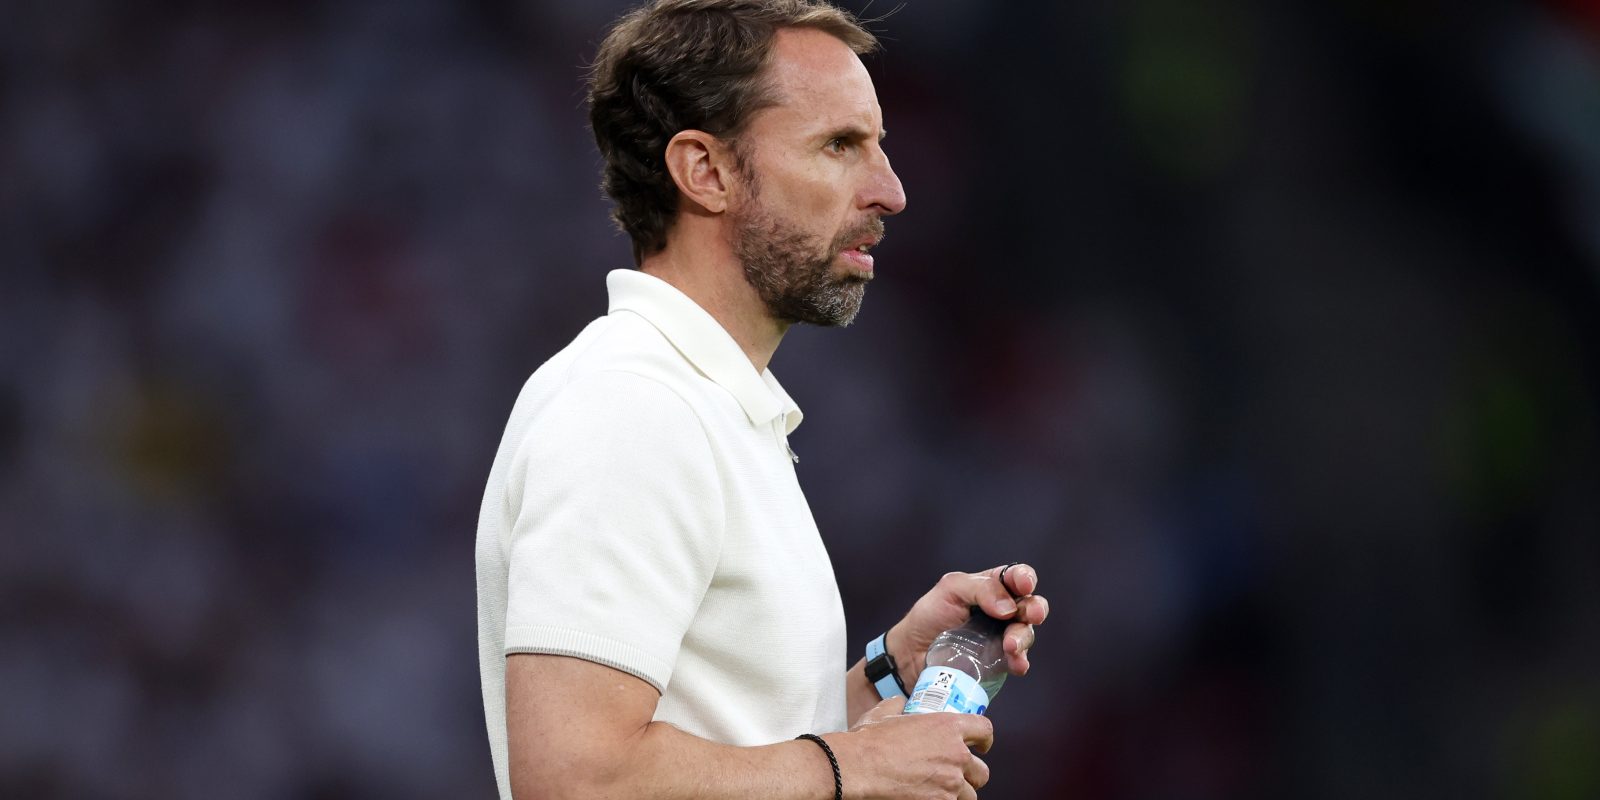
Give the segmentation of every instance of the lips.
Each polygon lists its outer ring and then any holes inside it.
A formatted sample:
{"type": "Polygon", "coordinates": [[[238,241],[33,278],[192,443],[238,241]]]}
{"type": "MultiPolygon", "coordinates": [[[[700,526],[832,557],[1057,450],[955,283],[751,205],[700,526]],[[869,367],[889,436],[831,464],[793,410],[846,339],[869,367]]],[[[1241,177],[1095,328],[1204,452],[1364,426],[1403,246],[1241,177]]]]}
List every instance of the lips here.
{"type": "Polygon", "coordinates": [[[874,265],[874,258],[864,249],[858,247],[843,250],[842,255],[846,261],[853,265],[858,271],[871,275],[874,265]]]}
{"type": "Polygon", "coordinates": [[[877,231],[866,234],[850,243],[847,249],[867,253],[874,247],[881,242],[884,235],[881,229],[881,222],[877,231]]]}
{"type": "Polygon", "coordinates": [[[873,270],[874,259],[870,252],[884,238],[884,228],[882,220],[874,219],[861,228],[842,238],[841,255],[859,271],[870,277],[873,270]]]}

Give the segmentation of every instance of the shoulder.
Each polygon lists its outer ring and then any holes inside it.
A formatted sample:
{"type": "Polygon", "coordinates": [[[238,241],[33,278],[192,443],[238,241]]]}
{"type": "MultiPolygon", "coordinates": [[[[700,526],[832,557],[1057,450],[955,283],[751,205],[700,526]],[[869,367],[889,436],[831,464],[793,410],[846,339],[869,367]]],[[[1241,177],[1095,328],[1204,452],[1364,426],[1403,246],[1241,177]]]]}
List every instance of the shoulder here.
{"type": "Polygon", "coordinates": [[[574,340],[544,363],[530,376],[519,395],[513,415],[527,419],[540,415],[553,403],[578,399],[605,401],[608,397],[670,401],[675,394],[680,400],[691,391],[694,369],[650,323],[634,314],[612,314],[593,321],[574,340]]]}
{"type": "Polygon", "coordinates": [[[698,414],[677,388],[655,376],[628,369],[607,368],[603,369],[587,369],[573,374],[553,391],[540,417],[548,417],[553,424],[586,422],[592,425],[602,425],[613,431],[627,431],[650,425],[699,428],[698,414]]]}
{"type": "Polygon", "coordinates": [[[653,381],[683,394],[686,383],[697,375],[695,369],[661,332],[647,320],[631,312],[609,314],[591,326],[593,333],[586,341],[575,341],[569,349],[573,351],[563,372],[564,382],[576,383],[592,375],[602,373],[624,373],[653,381]]]}
{"type": "Polygon", "coordinates": [[[707,497],[717,494],[719,463],[706,430],[695,410],[674,390],[659,381],[631,372],[615,370],[590,370],[565,381],[535,410],[531,411],[510,456],[506,477],[514,488],[508,498],[516,501],[530,491],[542,506],[552,507],[584,496],[595,502],[620,485],[639,491],[648,486],[707,497]]]}
{"type": "Polygon", "coordinates": [[[522,410],[528,430],[522,449],[608,451],[644,455],[644,451],[673,452],[679,459],[709,449],[708,435],[695,397],[694,368],[645,320],[629,313],[602,318],[531,377],[522,410]]]}

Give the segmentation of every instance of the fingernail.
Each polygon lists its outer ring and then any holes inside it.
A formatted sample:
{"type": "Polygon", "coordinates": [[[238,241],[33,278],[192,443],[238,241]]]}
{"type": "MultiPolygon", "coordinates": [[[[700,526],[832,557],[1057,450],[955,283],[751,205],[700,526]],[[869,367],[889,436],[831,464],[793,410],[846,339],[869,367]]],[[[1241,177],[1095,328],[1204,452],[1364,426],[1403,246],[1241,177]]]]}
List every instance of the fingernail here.
{"type": "Polygon", "coordinates": [[[1009,614],[1015,612],[1017,608],[1016,604],[1011,599],[1003,599],[997,603],[997,609],[1003,614],[1009,614]]]}

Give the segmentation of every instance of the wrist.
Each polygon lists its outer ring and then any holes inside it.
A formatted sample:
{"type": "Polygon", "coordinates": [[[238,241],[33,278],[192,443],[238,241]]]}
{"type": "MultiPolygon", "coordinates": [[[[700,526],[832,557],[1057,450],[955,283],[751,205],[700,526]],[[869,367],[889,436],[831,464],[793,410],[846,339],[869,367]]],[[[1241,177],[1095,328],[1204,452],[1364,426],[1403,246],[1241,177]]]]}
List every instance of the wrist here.
{"type": "Polygon", "coordinates": [[[831,778],[826,795],[834,800],[844,800],[843,786],[840,766],[834,751],[830,744],[820,736],[813,734],[803,734],[795,738],[799,740],[808,740],[816,746],[826,758],[831,778]]]}
{"type": "MultiPolygon", "coordinates": [[[[844,800],[861,800],[885,796],[884,787],[875,785],[873,769],[870,765],[870,759],[864,755],[858,733],[853,731],[826,733],[824,737],[835,757],[834,761],[839,764],[841,779],[839,789],[844,800]]],[[[834,787],[829,786],[830,795],[834,787]]]]}
{"type": "Polygon", "coordinates": [[[869,640],[865,649],[864,674],[867,682],[871,684],[875,693],[880,699],[887,700],[892,698],[909,696],[893,653],[889,652],[886,643],[888,637],[887,632],[869,640]]]}
{"type": "Polygon", "coordinates": [[[894,659],[902,682],[908,689],[913,686],[924,666],[925,654],[908,643],[903,628],[903,620],[890,628],[885,635],[885,648],[894,659]]]}

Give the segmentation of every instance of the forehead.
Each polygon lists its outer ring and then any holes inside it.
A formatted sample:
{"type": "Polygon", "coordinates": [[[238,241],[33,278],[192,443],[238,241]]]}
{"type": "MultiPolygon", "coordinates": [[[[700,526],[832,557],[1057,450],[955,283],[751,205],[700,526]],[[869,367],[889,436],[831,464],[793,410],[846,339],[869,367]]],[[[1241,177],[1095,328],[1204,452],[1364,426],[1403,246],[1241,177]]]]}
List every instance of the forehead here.
{"type": "Polygon", "coordinates": [[[752,119],[752,125],[768,116],[770,123],[823,127],[853,122],[871,128],[876,127],[881,113],[871,79],[859,57],[841,40],[823,31],[803,28],[791,28],[777,31],[767,67],[771,84],[778,102],[752,119]]]}

